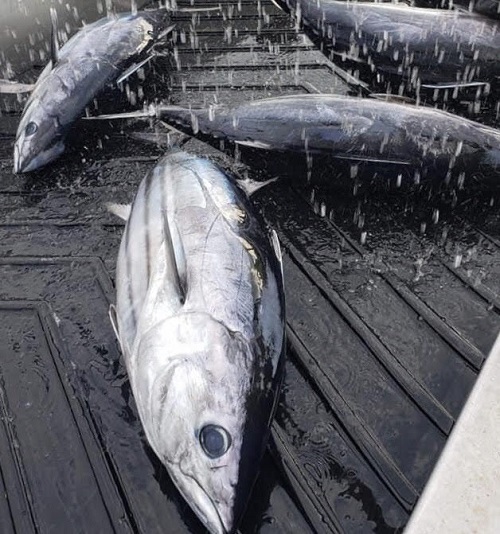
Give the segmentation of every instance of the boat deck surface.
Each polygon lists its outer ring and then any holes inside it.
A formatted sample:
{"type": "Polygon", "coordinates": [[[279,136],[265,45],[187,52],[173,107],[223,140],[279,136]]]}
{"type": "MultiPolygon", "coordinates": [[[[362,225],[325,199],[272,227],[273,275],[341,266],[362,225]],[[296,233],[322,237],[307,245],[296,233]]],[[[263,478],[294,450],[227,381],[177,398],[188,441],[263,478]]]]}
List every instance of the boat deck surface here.
{"type": "MultiPolygon", "coordinates": [[[[273,438],[240,529],[242,533],[332,533],[402,532],[500,329],[500,225],[497,196],[467,181],[461,191],[439,193],[423,188],[387,187],[337,188],[333,179],[280,179],[256,193],[253,199],[269,225],[276,230],[283,246],[287,305],[288,353],[285,382],[273,428],[273,438]]],[[[107,315],[114,298],[115,263],[123,227],[104,207],[105,202],[130,202],[142,178],[165,149],[137,137],[157,130],[161,139],[168,131],[147,121],[94,124],[80,120],[62,158],[39,172],[24,176],[12,175],[13,143],[21,106],[10,96],[3,101],[0,128],[0,490],[0,533],[166,533],[205,532],[145,441],[121,356],[107,315]]],[[[289,17],[267,1],[239,0],[214,13],[196,15],[196,33],[189,33],[194,15],[179,14],[176,52],[157,62],[144,82],[146,97],[156,94],[178,105],[240,102],[273,95],[324,92],[347,93],[348,87],[328,60],[291,24],[289,17]]],[[[198,140],[188,140],[184,149],[212,157],[223,165],[243,173],[250,169],[221,151],[198,140]]]]}

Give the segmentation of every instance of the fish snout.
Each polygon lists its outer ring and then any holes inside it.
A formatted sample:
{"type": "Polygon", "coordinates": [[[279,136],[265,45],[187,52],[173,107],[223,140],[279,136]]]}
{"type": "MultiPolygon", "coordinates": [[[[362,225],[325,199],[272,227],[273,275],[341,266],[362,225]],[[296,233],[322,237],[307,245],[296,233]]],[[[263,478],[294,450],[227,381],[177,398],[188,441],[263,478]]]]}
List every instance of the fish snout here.
{"type": "Polygon", "coordinates": [[[18,142],[16,141],[14,148],[14,160],[13,173],[18,174],[22,172],[21,160],[21,156],[18,142]]]}

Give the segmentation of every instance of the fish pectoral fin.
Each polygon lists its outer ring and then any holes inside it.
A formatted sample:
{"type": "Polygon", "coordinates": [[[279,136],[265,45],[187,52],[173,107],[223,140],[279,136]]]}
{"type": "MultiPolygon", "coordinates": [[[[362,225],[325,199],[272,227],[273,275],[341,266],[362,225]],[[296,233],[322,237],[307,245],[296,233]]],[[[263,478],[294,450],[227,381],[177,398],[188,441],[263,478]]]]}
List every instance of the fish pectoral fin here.
{"type": "Polygon", "coordinates": [[[50,9],[51,27],[51,44],[50,50],[52,65],[52,69],[56,65],[59,59],[59,46],[57,36],[57,12],[55,8],[51,7],[50,9]]]}
{"type": "Polygon", "coordinates": [[[128,68],[120,75],[116,81],[117,86],[118,85],[130,77],[133,73],[137,72],[140,68],[153,59],[156,54],[151,54],[143,60],[139,62],[133,64],[128,68]]]}
{"type": "Polygon", "coordinates": [[[166,212],[164,218],[165,253],[166,257],[166,267],[167,273],[171,272],[173,278],[176,291],[182,305],[185,301],[187,290],[187,272],[186,259],[179,230],[174,221],[169,221],[166,212]]]}
{"type": "Polygon", "coordinates": [[[283,7],[275,0],[271,0],[271,1],[276,7],[282,11],[283,11],[283,7]]]}
{"type": "Polygon", "coordinates": [[[412,105],[417,105],[417,101],[410,97],[395,94],[379,93],[370,93],[367,97],[388,102],[392,102],[396,103],[412,105]]]}
{"type": "Polygon", "coordinates": [[[143,118],[150,119],[155,117],[147,110],[142,111],[137,111],[120,113],[112,114],[105,114],[94,116],[82,117],[82,120],[112,120],[117,119],[121,120],[130,119],[141,119],[143,118]]]}
{"type": "Polygon", "coordinates": [[[4,79],[0,79],[0,93],[5,94],[18,94],[32,92],[36,84],[26,84],[9,80],[4,79]]]}
{"type": "Polygon", "coordinates": [[[412,162],[403,160],[398,160],[388,159],[381,157],[367,156],[355,154],[333,154],[332,157],[337,159],[348,160],[363,162],[378,163],[399,165],[403,165],[407,166],[412,165],[412,162]]]}
{"type": "Polygon", "coordinates": [[[283,261],[282,252],[278,236],[275,230],[273,228],[271,231],[271,240],[275,253],[280,265],[282,277],[282,279],[284,278],[283,271],[283,261]]]}
{"type": "Polygon", "coordinates": [[[476,81],[474,82],[460,82],[456,81],[454,82],[446,82],[434,84],[421,84],[421,88],[432,89],[446,89],[465,88],[486,86],[490,84],[487,82],[476,81]]]}
{"type": "Polygon", "coordinates": [[[271,144],[264,142],[256,140],[236,140],[234,141],[237,145],[246,146],[252,148],[262,149],[266,150],[270,150],[273,148],[271,144]]]}
{"type": "Polygon", "coordinates": [[[103,114],[95,116],[88,116],[82,117],[82,120],[106,120],[121,119],[119,120],[128,119],[137,119],[144,118],[149,119],[157,117],[157,109],[155,105],[152,104],[142,110],[139,110],[128,112],[109,114],[103,114]]]}
{"type": "Polygon", "coordinates": [[[128,135],[133,138],[143,142],[155,144],[159,147],[168,148],[179,146],[190,137],[185,134],[175,131],[169,132],[132,132],[128,135]]]}
{"type": "Polygon", "coordinates": [[[222,7],[220,6],[215,6],[215,7],[193,8],[181,8],[171,9],[176,13],[188,13],[207,12],[218,11],[222,11],[222,7]]]}
{"type": "Polygon", "coordinates": [[[130,215],[131,211],[131,204],[120,204],[108,202],[105,205],[107,210],[121,219],[127,221],[130,215]]]}
{"type": "Polygon", "coordinates": [[[111,324],[117,339],[120,340],[118,325],[117,313],[115,305],[111,304],[108,311],[109,316],[111,324]]]}
{"type": "Polygon", "coordinates": [[[156,38],[158,41],[161,40],[174,30],[174,29],[176,26],[174,23],[163,30],[156,38]]]}

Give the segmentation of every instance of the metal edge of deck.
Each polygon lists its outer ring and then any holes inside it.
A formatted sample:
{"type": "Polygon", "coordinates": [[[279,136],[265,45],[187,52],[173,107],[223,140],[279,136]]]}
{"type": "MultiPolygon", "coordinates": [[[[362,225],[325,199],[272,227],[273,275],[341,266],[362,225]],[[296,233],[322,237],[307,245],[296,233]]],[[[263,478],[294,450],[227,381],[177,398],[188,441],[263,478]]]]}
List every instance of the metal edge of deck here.
{"type": "Polygon", "coordinates": [[[479,376],[424,490],[411,516],[404,533],[410,534],[496,534],[500,531],[500,442],[500,334],[499,334],[479,376]]]}

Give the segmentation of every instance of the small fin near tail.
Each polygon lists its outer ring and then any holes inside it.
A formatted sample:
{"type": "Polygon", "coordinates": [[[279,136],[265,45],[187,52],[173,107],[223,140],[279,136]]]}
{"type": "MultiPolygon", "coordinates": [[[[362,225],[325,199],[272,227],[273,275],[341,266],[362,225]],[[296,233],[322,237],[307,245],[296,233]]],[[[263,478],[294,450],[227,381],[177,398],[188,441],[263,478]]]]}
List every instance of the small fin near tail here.
{"type": "Polygon", "coordinates": [[[126,221],[129,219],[131,210],[131,204],[120,204],[108,202],[105,205],[108,211],[123,220],[126,221]]]}

